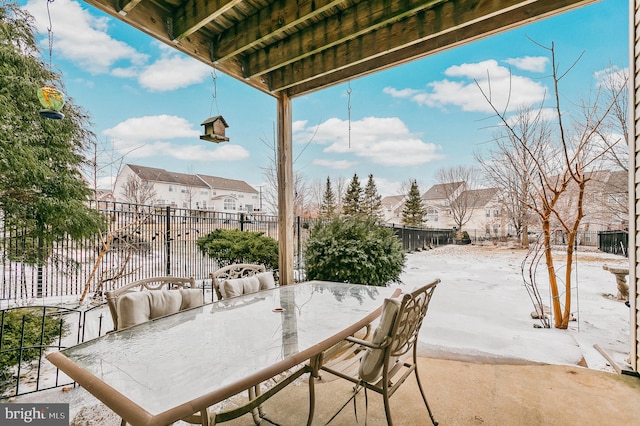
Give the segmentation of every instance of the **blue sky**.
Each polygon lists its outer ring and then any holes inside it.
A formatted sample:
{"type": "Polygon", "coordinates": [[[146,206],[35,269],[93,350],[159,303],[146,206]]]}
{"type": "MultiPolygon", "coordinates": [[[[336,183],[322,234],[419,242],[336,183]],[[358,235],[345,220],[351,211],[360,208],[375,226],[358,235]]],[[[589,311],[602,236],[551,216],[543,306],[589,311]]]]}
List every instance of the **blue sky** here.
{"type": "MultiPolygon", "coordinates": [[[[474,78],[484,85],[489,74],[495,100],[505,99],[511,74],[512,89],[510,105],[539,104],[551,91],[549,53],[528,39],[547,46],[554,42],[560,67],[566,69],[584,51],[584,55],[562,84],[561,91],[565,103],[587,96],[597,88],[598,78],[606,69],[628,69],[628,1],[606,0],[367,77],[297,98],[293,102],[295,170],[309,183],[342,177],[348,179],[356,172],[363,181],[371,172],[382,195],[398,195],[402,182],[416,178],[423,192],[434,183],[436,169],[474,163],[474,154],[490,147],[496,121],[474,82],[474,78]],[[351,119],[349,132],[349,97],[351,119]]],[[[255,187],[265,184],[264,169],[270,166],[276,113],[275,99],[182,54],[86,4],[73,0],[56,0],[50,4],[53,34],[53,64],[63,75],[66,94],[89,112],[100,148],[100,187],[108,187],[121,164],[131,163],[186,173],[197,173],[244,180],[255,187]],[[213,115],[223,115],[228,124],[229,143],[213,144],[200,140],[201,122],[213,115]]],[[[32,0],[19,2],[34,15],[44,57],[48,61],[46,0],[32,0]]]]}

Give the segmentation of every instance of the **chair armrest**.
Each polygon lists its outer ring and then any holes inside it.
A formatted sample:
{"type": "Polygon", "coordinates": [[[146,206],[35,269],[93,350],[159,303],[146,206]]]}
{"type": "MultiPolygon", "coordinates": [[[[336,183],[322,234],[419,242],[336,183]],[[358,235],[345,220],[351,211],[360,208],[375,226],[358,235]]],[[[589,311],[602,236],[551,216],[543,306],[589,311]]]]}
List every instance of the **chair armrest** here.
{"type": "Polygon", "coordinates": [[[350,336],[349,336],[344,339],[350,342],[370,348],[375,349],[381,349],[387,346],[390,342],[390,341],[389,337],[387,337],[379,344],[375,344],[369,341],[364,340],[360,339],[350,336]]]}

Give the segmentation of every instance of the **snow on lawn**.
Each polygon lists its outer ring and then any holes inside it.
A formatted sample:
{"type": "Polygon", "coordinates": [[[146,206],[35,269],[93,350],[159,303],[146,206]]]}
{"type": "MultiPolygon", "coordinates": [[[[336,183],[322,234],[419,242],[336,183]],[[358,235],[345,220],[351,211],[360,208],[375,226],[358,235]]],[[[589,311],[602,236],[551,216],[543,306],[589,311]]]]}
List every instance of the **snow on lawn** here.
{"type": "MultiPolygon", "coordinates": [[[[597,343],[620,365],[626,365],[630,350],[629,335],[629,308],[615,297],[617,293],[615,278],[611,273],[602,269],[602,265],[628,266],[628,260],[623,257],[601,253],[593,249],[578,251],[575,266],[577,278],[572,284],[573,297],[571,311],[577,320],[570,322],[568,330],[533,328],[541,321],[530,318],[534,307],[521,277],[521,263],[527,254],[526,250],[492,246],[457,246],[451,245],[408,255],[401,287],[406,291],[437,278],[442,281],[436,289],[420,334],[419,355],[461,359],[484,357],[506,361],[523,360],[553,364],[575,365],[580,363],[593,369],[614,371],[602,354],[593,347],[597,343]]],[[[545,305],[551,306],[545,262],[538,266],[538,281],[545,305]]],[[[555,266],[562,272],[563,261],[558,261],[555,266]]]]}

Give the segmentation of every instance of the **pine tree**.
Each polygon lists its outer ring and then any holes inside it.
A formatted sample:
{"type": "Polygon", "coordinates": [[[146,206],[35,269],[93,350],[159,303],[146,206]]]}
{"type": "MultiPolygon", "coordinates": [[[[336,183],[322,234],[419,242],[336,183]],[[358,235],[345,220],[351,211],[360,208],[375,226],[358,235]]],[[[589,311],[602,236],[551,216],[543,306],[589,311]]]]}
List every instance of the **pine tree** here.
{"type": "Polygon", "coordinates": [[[56,120],[40,117],[37,90],[46,84],[62,87],[60,76],[50,71],[40,58],[34,34],[33,17],[14,3],[2,1],[0,5],[0,114],[2,118],[0,126],[0,150],[2,157],[0,164],[0,210],[7,229],[22,229],[20,249],[9,254],[12,258],[31,264],[43,262],[52,252],[53,243],[69,236],[74,239],[80,239],[97,233],[102,223],[99,214],[86,204],[92,193],[81,173],[81,168],[89,166],[84,154],[94,140],[94,135],[88,130],[89,120],[85,112],[69,99],[63,109],[64,119],[56,120]]]}
{"type": "Polygon", "coordinates": [[[422,202],[418,186],[416,180],[413,179],[402,214],[402,221],[404,225],[411,227],[421,227],[425,221],[426,212],[422,202]]]}
{"type": "Polygon", "coordinates": [[[331,184],[330,178],[327,176],[325,192],[324,191],[323,195],[322,203],[320,209],[320,216],[323,218],[330,218],[334,216],[336,212],[336,205],[335,196],[331,184]]]}
{"type": "Polygon", "coordinates": [[[378,193],[376,185],[372,174],[369,174],[367,183],[364,190],[363,200],[362,204],[363,208],[363,213],[367,216],[373,220],[377,220],[381,219],[382,215],[382,208],[381,197],[378,193]]]}
{"type": "Polygon", "coordinates": [[[354,175],[346,192],[343,202],[343,214],[346,216],[359,216],[362,212],[362,190],[357,174],[354,175]]]}

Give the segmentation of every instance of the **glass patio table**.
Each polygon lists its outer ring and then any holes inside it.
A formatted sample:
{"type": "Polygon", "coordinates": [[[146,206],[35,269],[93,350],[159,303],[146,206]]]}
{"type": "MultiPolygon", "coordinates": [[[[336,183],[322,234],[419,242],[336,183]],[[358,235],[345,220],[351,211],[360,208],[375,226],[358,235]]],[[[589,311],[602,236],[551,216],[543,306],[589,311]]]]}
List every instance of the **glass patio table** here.
{"type": "Polygon", "coordinates": [[[48,355],[50,361],[129,423],[135,425],[153,425],[168,424],[198,412],[269,379],[298,365],[357,331],[380,315],[383,299],[398,294],[400,290],[390,288],[317,281],[310,281],[250,294],[205,305],[124,329],[48,355]]]}

